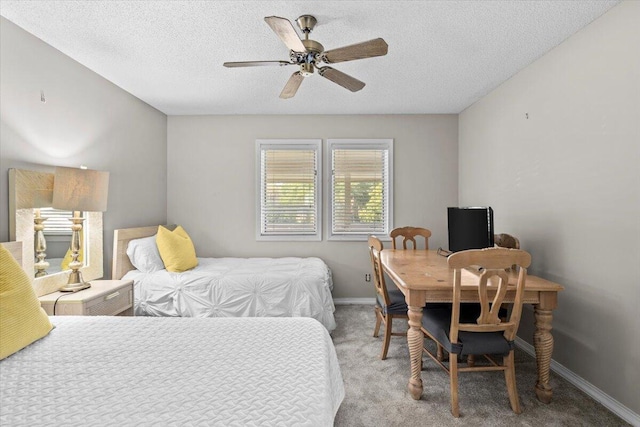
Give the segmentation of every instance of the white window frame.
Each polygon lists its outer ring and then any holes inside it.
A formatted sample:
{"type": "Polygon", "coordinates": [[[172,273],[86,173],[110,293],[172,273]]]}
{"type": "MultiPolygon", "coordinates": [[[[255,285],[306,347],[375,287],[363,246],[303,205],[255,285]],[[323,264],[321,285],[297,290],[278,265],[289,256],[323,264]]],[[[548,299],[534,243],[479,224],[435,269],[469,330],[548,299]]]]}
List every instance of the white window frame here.
{"type": "Polygon", "coordinates": [[[323,182],[322,175],[322,139],[297,139],[293,140],[275,139],[260,139],[256,141],[256,216],[256,241],[322,241],[322,186],[323,182]],[[297,234],[293,233],[279,234],[274,233],[264,234],[262,231],[262,194],[263,190],[262,181],[262,164],[261,153],[264,148],[269,149],[300,150],[314,150],[316,153],[316,191],[314,199],[315,203],[316,225],[316,232],[312,234],[297,234]]]}
{"type": "Polygon", "coordinates": [[[371,234],[375,234],[382,240],[387,240],[389,232],[393,229],[393,185],[394,181],[393,166],[393,139],[375,139],[328,139],[325,152],[327,168],[327,182],[326,186],[327,190],[327,240],[340,241],[366,241],[371,234]],[[366,232],[355,234],[333,233],[333,149],[355,149],[366,150],[377,149],[388,150],[387,164],[388,176],[386,198],[385,202],[387,211],[385,230],[383,233],[377,232],[366,232]]]}

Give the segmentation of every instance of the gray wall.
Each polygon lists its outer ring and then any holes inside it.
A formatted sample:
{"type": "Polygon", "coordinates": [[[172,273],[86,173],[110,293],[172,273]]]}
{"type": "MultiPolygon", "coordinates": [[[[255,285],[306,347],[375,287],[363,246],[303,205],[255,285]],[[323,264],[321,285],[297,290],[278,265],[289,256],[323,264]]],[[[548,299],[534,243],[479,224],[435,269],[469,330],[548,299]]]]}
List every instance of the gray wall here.
{"type": "MultiPolygon", "coordinates": [[[[181,223],[191,233],[200,256],[256,256],[313,255],[323,257],[334,271],[336,297],[373,297],[372,285],[362,279],[371,269],[364,242],[255,242],[255,138],[339,138],[392,137],[395,141],[395,225],[423,225],[433,230],[432,247],[446,246],[446,206],[461,205],[492,205],[495,209],[496,231],[514,233],[534,256],[533,272],[565,285],[554,317],[555,360],[640,414],[638,393],[640,354],[638,334],[640,323],[640,68],[637,48],[640,44],[636,22],[640,21],[640,2],[624,2],[508,81],[459,116],[433,116],[228,116],[168,117],[154,109],[0,17],[0,241],[8,240],[8,167],[52,171],[55,165],[80,166],[111,171],[109,206],[105,216],[105,273],[110,271],[113,229],[168,222],[181,223]],[[40,103],[40,89],[44,91],[48,102],[40,103]]],[[[523,319],[522,338],[531,337],[531,312],[523,319]]]]}
{"type": "MultiPolygon", "coordinates": [[[[640,53],[640,1],[620,4],[518,74],[462,113],[459,119],[460,180],[459,199],[463,205],[489,204],[495,208],[496,231],[509,232],[519,237],[523,248],[533,254],[532,272],[564,285],[554,316],[555,360],[634,411],[640,414],[640,332],[640,53]]],[[[531,342],[532,315],[530,311],[522,322],[520,336],[531,342]]]]}
{"type": "MultiPolygon", "coordinates": [[[[446,206],[457,205],[457,115],[315,116],[296,115],[292,116],[169,116],[168,124],[168,222],[182,225],[191,234],[199,256],[319,256],[332,268],[335,286],[334,297],[374,297],[373,284],[364,282],[364,274],[372,271],[365,242],[341,242],[331,241],[311,242],[257,242],[255,236],[255,140],[263,138],[394,138],[394,221],[396,225],[412,225],[428,227],[434,232],[429,245],[435,247],[447,245],[446,206]]],[[[325,206],[323,217],[325,232],[327,215],[325,206]]]]}
{"type": "Polygon", "coordinates": [[[112,252],[113,230],[117,228],[166,222],[166,116],[5,19],[0,19],[0,241],[7,241],[9,236],[8,209],[8,168],[19,168],[52,172],[54,166],[79,167],[82,163],[90,168],[110,171],[108,211],[104,213],[104,247],[105,276],[110,277],[112,252]],[[40,90],[45,92],[46,104],[40,101],[40,90]]]}

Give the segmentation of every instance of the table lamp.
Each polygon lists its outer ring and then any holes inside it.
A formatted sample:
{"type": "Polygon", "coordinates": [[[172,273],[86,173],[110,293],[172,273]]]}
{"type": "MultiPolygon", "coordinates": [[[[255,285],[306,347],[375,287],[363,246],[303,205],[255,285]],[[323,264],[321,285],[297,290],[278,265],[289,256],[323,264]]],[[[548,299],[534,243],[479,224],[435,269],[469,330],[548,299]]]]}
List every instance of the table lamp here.
{"type": "Polygon", "coordinates": [[[53,208],[73,212],[72,223],[72,235],[70,247],[71,259],[69,266],[71,272],[67,284],[58,290],[65,292],[74,292],[91,287],[89,282],[84,282],[80,269],[84,263],[78,261],[79,252],[81,248],[81,232],[84,219],[81,215],[82,212],[106,212],[107,203],[109,172],[85,169],[61,167],[56,167],[54,175],[53,196],[53,208]]]}
{"type": "Polygon", "coordinates": [[[45,225],[42,223],[48,219],[41,216],[40,206],[34,208],[34,251],[37,260],[34,265],[35,271],[35,278],[47,275],[47,270],[50,264],[45,260],[46,256],[46,239],[44,235],[44,231],[45,225]]]}
{"type": "Polygon", "coordinates": [[[53,177],[51,174],[11,169],[9,170],[10,182],[14,181],[13,193],[12,197],[10,188],[10,208],[12,200],[15,211],[20,210],[27,209],[33,214],[34,232],[34,251],[36,260],[34,264],[35,273],[34,278],[45,276],[50,265],[46,260],[46,256],[47,244],[44,232],[45,227],[44,223],[48,218],[41,216],[41,209],[51,207],[52,200],[53,177]],[[15,195],[17,191],[21,196],[15,195]]]}

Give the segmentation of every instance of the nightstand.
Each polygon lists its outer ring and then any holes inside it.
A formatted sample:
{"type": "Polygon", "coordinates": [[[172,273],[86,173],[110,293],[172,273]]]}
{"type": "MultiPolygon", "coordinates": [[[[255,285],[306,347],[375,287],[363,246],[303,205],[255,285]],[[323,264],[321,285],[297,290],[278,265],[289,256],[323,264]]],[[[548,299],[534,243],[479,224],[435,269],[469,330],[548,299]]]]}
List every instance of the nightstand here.
{"type": "Polygon", "coordinates": [[[133,280],[92,280],[90,288],[73,293],[69,292],[55,292],[38,297],[42,307],[48,315],[83,315],[87,316],[116,315],[133,316],[133,280]]]}

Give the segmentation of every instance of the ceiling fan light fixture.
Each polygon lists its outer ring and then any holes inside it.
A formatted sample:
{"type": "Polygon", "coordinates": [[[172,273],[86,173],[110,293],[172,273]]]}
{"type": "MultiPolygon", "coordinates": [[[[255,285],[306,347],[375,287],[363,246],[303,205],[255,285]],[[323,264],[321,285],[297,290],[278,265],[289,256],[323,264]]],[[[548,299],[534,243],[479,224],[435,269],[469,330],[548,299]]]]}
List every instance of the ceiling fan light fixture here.
{"type": "Polygon", "coordinates": [[[306,77],[312,75],[314,72],[314,64],[312,63],[303,63],[301,64],[300,65],[300,73],[301,75],[306,77]]]}

